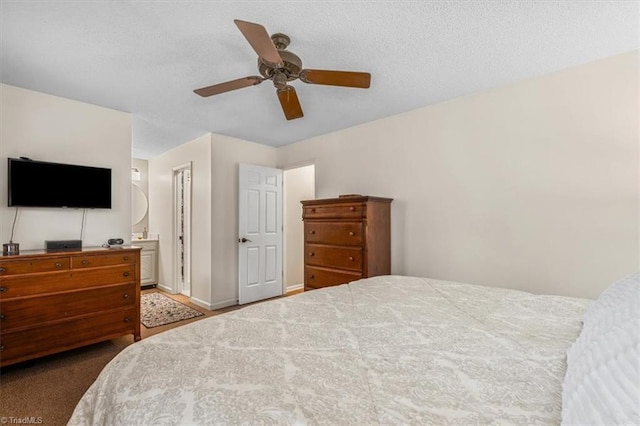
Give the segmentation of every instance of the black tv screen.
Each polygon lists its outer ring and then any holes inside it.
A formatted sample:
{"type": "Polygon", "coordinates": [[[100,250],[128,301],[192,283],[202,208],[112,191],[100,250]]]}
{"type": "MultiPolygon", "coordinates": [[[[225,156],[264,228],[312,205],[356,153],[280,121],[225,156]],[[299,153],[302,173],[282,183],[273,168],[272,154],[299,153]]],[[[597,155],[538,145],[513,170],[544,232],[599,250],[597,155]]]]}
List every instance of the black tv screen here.
{"type": "Polygon", "coordinates": [[[57,207],[80,208],[111,208],[111,169],[78,165],[56,163],[8,158],[8,206],[25,207],[57,207]]]}

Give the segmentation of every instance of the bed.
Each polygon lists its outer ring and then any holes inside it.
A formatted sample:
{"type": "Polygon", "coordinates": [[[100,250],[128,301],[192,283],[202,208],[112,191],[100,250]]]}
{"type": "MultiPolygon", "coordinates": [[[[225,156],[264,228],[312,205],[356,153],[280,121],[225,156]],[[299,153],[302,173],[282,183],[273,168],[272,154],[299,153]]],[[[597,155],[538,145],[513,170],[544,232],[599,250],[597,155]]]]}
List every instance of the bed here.
{"type": "MultiPolygon", "coordinates": [[[[580,381],[566,385],[567,353],[578,346],[583,319],[594,307],[593,301],[567,297],[534,295],[526,292],[414,277],[383,276],[252,305],[236,311],[205,319],[147,338],[126,348],[107,365],[76,407],[69,425],[314,424],[338,425],[413,424],[571,424],[584,409],[578,398],[573,398],[573,418],[563,411],[563,400],[571,400],[580,390],[580,381]],[[570,395],[563,395],[563,387],[572,386],[578,390],[570,395]]],[[[637,297],[640,275],[635,274],[622,297],[637,297]]],[[[580,361],[581,355],[575,352],[572,357],[580,361]]]]}

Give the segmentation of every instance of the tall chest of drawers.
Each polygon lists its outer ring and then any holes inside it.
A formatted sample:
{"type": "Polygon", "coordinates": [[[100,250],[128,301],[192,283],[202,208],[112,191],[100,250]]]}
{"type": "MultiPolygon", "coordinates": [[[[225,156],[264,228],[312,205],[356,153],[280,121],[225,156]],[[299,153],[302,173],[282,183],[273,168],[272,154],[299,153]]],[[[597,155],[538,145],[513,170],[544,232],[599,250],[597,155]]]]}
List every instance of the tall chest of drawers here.
{"type": "Polygon", "coordinates": [[[305,290],[337,285],[368,277],[390,274],[391,267],[390,244],[390,210],[392,199],[368,196],[343,196],[338,198],[302,201],[304,228],[305,290]]]}
{"type": "Polygon", "coordinates": [[[93,248],[70,252],[59,252],[29,251],[20,255],[0,257],[0,367],[133,333],[134,340],[140,340],[140,248],[129,247],[114,249],[93,248]]]}

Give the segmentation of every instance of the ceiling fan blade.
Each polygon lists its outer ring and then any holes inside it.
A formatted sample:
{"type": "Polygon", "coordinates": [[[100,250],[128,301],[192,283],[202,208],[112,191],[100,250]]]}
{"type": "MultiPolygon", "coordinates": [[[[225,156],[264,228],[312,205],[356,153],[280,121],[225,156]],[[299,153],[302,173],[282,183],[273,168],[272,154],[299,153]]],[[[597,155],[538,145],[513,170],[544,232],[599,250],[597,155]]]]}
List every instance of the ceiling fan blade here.
{"type": "Polygon", "coordinates": [[[262,25],[236,19],[234,22],[250,44],[259,57],[266,62],[272,65],[281,64],[282,60],[278,52],[266,30],[262,25]]]}
{"type": "Polygon", "coordinates": [[[225,82],[210,86],[194,90],[194,94],[195,93],[203,97],[207,97],[234,90],[254,85],[260,84],[264,79],[264,78],[256,76],[250,76],[242,78],[225,82]]]}
{"type": "Polygon", "coordinates": [[[305,69],[299,73],[299,77],[304,83],[338,86],[360,88],[369,88],[371,76],[370,73],[362,72],[338,71],[305,69]]]}
{"type": "Polygon", "coordinates": [[[303,117],[303,112],[296,93],[295,89],[291,86],[287,86],[277,89],[277,94],[279,99],[285,116],[287,120],[291,120],[303,117]]]}

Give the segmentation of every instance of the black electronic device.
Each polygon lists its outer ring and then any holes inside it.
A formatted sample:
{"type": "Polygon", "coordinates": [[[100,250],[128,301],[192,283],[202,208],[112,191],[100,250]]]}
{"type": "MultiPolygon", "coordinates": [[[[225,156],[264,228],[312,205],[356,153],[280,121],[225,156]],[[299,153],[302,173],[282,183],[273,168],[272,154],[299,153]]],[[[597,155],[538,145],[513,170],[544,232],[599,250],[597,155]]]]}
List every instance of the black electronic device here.
{"type": "Polygon", "coordinates": [[[124,244],[124,240],[120,238],[115,238],[117,239],[110,239],[107,241],[110,246],[116,245],[120,245],[124,244]]]}
{"type": "Polygon", "coordinates": [[[8,206],[23,207],[57,207],[80,208],[97,208],[110,209],[112,202],[112,169],[106,168],[39,161],[23,158],[8,158],[8,206]]]}
{"type": "Polygon", "coordinates": [[[67,251],[80,250],[82,247],[82,240],[46,240],[45,243],[45,251],[67,251]]]}

